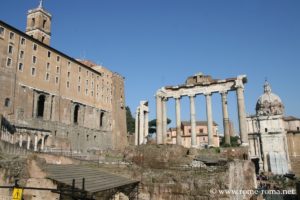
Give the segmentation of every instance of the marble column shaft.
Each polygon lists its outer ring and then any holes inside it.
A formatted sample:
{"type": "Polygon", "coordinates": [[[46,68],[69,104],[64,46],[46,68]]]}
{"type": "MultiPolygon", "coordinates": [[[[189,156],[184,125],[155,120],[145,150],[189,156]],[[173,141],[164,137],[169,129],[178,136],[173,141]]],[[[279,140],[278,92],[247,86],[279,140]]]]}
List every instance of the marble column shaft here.
{"type": "Polygon", "coordinates": [[[139,118],[139,145],[140,145],[144,143],[144,127],[145,129],[144,125],[145,127],[144,118],[144,112],[140,107],[139,118]]]}
{"type": "Polygon", "coordinates": [[[176,143],[177,145],[181,145],[181,114],[180,101],[180,97],[176,97],[178,98],[175,98],[176,116],[176,143]]]}
{"type": "Polygon", "coordinates": [[[194,147],[197,145],[196,130],[196,119],[195,102],[195,96],[191,96],[189,97],[190,99],[190,112],[191,128],[191,146],[194,147]]]}
{"type": "Polygon", "coordinates": [[[238,109],[239,127],[241,140],[242,146],[248,146],[248,137],[246,125],[246,114],[245,107],[244,94],[243,87],[238,87],[236,91],[237,97],[238,109]]]}
{"type": "Polygon", "coordinates": [[[27,145],[27,149],[29,150],[30,149],[30,145],[31,141],[30,133],[28,134],[27,145]]]}
{"type": "Polygon", "coordinates": [[[35,135],[34,140],[34,151],[37,151],[37,149],[38,137],[39,136],[35,135]]]}
{"type": "Polygon", "coordinates": [[[221,94],[222,104],[223,120],[224,135],[225,139],[225,144],[229,144],[230,146],[231,142],[230,139],[229,120],[228,109],[227,96],[227,92],[222,92],[221,94]]]}
{"type": "Polygon", "coordinates": [[[208,134],[208,146],[213,146],[213,122],[212,111],[211,94],[207,94],[205,95],[206,99],[206,110],[207,118],[208,134]]]}
{"type": "Polygon", "coordinates": [[[164,99],[162,101],[162,107],[163,111],[162,114],[163,118],[162,129],[162,140],[163,144],[166,144],[166,140],[167,128],[167,107],[166,103],[167,101],[168,100],[164,99]]]}
{"type": "Polygon", "coordinates": [[[145,127],[144,134],[144,139],[147,135],[148,137],[149,131],[149,124],[148,126],[149,120],[149,116],[148,111],[145,111],[144,116],[144,129],[145,127]]]}
{"type": "Polygon", "coordinates": [[[135,119],[135,145],[139,145],[139,134],[138,136],[139,132],[139,111],[137,108],[135,119]]]}
{"type": "Polygon", "coordinates": [[[22,133],[18,133],[21,135],[19,135],[20,137],[19,142],[19,146],[22,147],[23,140],[23,136],[22,133]]]}
{"type": "Polygon", "coordinates": [[[156,132],[157,144],[162,144],[162,98],[160,96],[156,96],[156,118],[157,116],[156,123],[156,132]]]}

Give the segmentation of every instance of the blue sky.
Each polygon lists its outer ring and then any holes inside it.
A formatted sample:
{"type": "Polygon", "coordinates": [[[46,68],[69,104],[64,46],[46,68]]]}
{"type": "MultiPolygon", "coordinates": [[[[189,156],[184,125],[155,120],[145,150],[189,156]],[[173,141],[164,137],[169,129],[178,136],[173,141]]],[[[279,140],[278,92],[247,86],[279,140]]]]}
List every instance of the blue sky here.
{"type": "MultiPolygon", "coordinates": [[[[150,119],[155,118],[155,102],[154,95],[157,89],[166,85],[177,85],[185,82],[186,77],[201,72],[211,75],[215,78],[223,78],[234,77],[240,74],[246,74],[249,80],[245,89],[246,107],[247,113],[253,114],[257,98],[262,94],[262,86],[266,76],[271,84],[274,93],[278,94],[284,102],[286,109],[286,115],[292,115],[300,117],[300,108],[299,104],[300,96],[298,85],[300,73],[300,1],[295,0],[168,0],[66,0],[44,0],[44,6],[53,16],[51,46],[75,58],[83,58],[95,61],[123,75],[126,79],[126,100],[133,113],[140,100],[148,99],[150,104],[150,119]]],[[[7,0],[1,2],[0,19],[20,29],[25,30],[27,10],[38,6],[38,0],[7,0]]],[[[213,95],[213,102],[214,119],[221,125],[221,101],[219,95],[213,95]]],[[[197,119],[205,119],[205,104],[204,97],[200,96],[196,98],[197,119]]],[[[229,94],[229,110],[230,116],[236,124],[236,100],[234,92],[229,94]]],[[[189,120],[189,103],[187,98],[182,98],[182,120],[189,120]]],[[[175,110],[174,100],[170,100],[168,104],[168,115],[174,122],[175,110]]]]}

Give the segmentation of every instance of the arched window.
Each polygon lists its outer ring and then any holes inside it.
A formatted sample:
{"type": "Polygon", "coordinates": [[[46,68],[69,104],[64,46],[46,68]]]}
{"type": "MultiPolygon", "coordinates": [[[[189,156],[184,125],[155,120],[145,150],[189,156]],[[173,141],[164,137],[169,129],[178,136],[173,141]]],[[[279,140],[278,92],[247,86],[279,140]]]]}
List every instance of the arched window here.
{"type": "Polygon", "coordinates": [[[101,112],[100,117],[100,127],[103,127],[104,117],[104,112],[101,112]]]}
{"type": "Polygon", "coordinates": [[[38,100],[37,107],[37,117],[42,117],[44,116],[44,112],[45,100],[46,99],[45,95],[40,95],[38,100]]]}
{"type": "Polygon", "coordinates": [[[43,35],[41,41],[44,42],[45,38],[43,35]]]}
{"type": "Polygon", "coordinates": [[[74,109],[74,113],[73,122],[76,124],[78,124],[78,117],[80,106],[78,105],[76,105],[74,109]]]}
{"type": "Polygon", "coordinates": [[[5,107],[9,107],[10,105],[10,98],[6,98],[4,104],[5,107]]]}
{"type": "Polygon", "coordinates": [[[45,18],[43,21],[43,27],[44,29],[47,21],[45,18]]]}
{"type": "Polygon", "coordinates": [[[31,25],[33,28],[35,25],[35,18],[32,18],[31,25]]]}

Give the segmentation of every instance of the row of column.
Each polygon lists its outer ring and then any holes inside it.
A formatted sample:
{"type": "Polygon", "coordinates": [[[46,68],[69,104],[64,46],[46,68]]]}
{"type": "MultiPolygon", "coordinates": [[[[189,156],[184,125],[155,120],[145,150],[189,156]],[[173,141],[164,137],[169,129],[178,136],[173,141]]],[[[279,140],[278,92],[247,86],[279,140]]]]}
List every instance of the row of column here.
{"type": "Polygon", "coordinates": [[[148,106],[148,102],[146,101],[141,101],[140,104],[141,105],[137,108],[135,120],[135,145],[139,145],[147,143],[146,142],[146,138],[148,135],[148,128],[149,130],[148,123],[149,119],[148,118],[149,109],[148,106]]]}
{"type": "MultiPolygon", "coordinates": [[[[157,125],[157,144],[166,144],[167,122],[167,115],[166,102],[169,99],[158,95],[157,94],[156,99],[157,125]]],[[[246,126],[246,118],[243,88],[239,86],[236,91],[237,97],[238,115],[239,123],[239,127],[242,145],[247,146],[248,144],[248,140],[246,126]]],[[[206,109],[208,132],[208,146],[213,146],[213,118],[211,97],[212,95],[210,92],[205,94],[206,104],[206,109]]],[[[227,91],[220,92],[221,96],[222,104],[223,122],[225,141],[226,144],[230,144],[229,121],[228,109],[227,98],[227,91]]],[[[196,121],[195,98],[196,94],[192,94],[194,95],[189,95],[190,103],[190,110],[191,132],[191,146],[194,147],[197,145],[196,138],[196,121]]],[[[180,102],[181,96],[175,96],[176,122],[176,144],[181,144],[181,115],[180,102]]]]}
{"type": "Polygon", "coordinates": [[[32,134],[34,135],[34,151],[37,151],[38,149],[38,141],[41,140],[41,150],[44,150],[45,144],[45,139],[47,135],[41,132],[35,132],[29,133],[21,132],[17,132],[13,134],[10,133],[6,130],[8,129],[2,129],[1,132],[1,140],[14,144],[18,142],[19,146],[19,147],[23,147],[23,141],[27,141],[27,145],[26,147],[29,151],[31,142],[32,134]],[[27,136],[27,140],[26,138],[27,136]]]}

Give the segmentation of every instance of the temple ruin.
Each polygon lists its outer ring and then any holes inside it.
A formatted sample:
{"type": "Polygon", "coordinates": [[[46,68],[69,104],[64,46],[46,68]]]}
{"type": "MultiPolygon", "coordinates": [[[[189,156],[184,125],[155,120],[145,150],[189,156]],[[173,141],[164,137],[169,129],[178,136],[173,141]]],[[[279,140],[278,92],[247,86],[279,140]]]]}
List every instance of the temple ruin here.
{"type": "Polygon", "coordinates": [[[213,135],[212,131],[213,127],[212,98],[213,93],[221,93],[223,117],[224,134],[226,143],[230,145],[229,120],[227,101],[227,94],[231,91],[236,91],[238,112],[239,128],[242,146],[248,146],[248,141],[244,95],[244,84],[247,83],[247,79],[246,75],[241,75],[234,78],[230,78],[222,80],[214,79],[210,76],[199,73],[188,78],[185,84],[174,86],[167,86],[160,89],[156,92],[156,101],[157,139],[157,144],[166,144],[167,122],[167,114],[166,103],[171,98],[175,98],[176,118],[176,144],[181,144],[181,118],[180,99],[184,96],[188,96],[190,100],[191,139],[191,147],[197,147],[196,138],[196,120],[195,97],[198,95],[204,95],[206,100],[206,112],[208,127],[208,146],[213,146],[213,135]]]}

